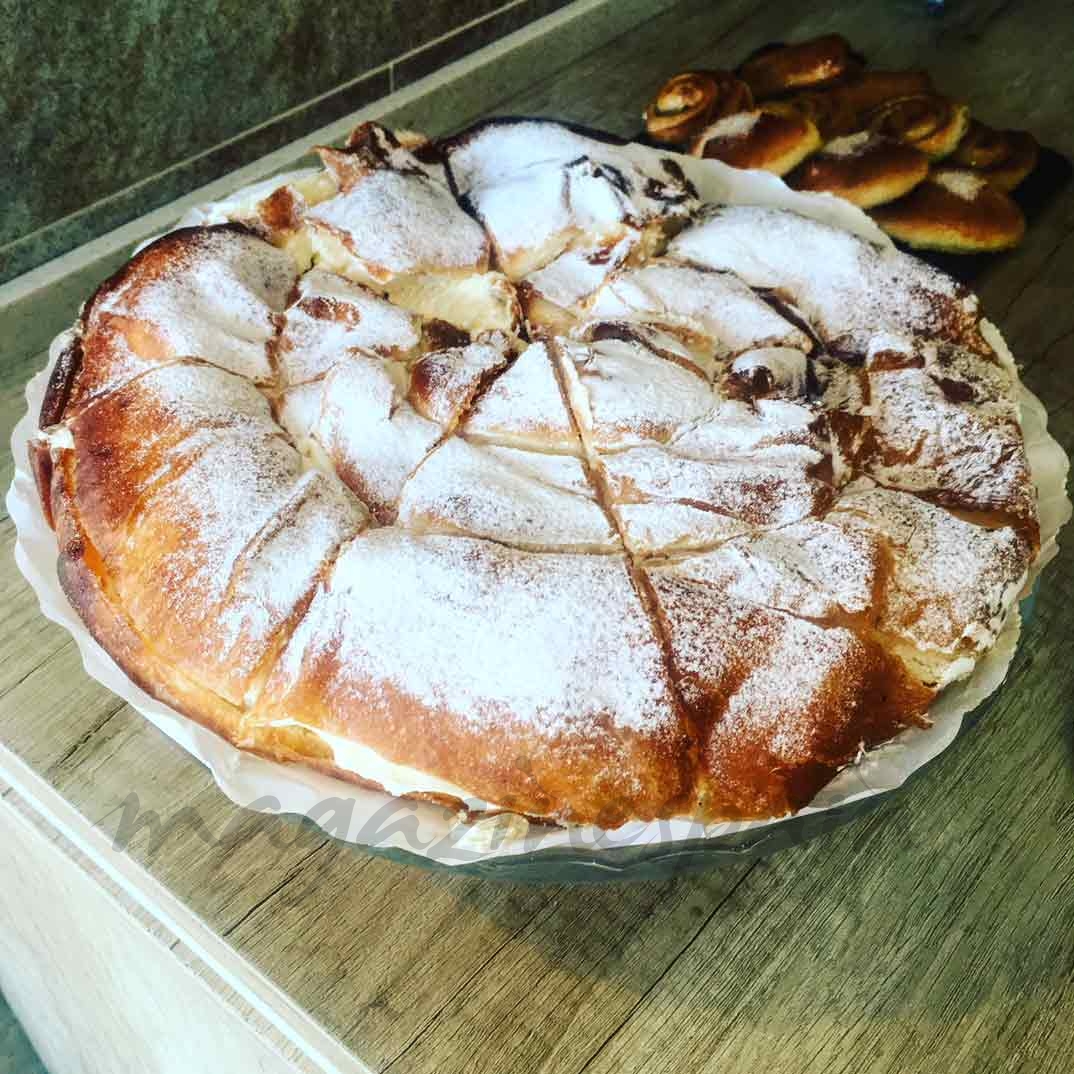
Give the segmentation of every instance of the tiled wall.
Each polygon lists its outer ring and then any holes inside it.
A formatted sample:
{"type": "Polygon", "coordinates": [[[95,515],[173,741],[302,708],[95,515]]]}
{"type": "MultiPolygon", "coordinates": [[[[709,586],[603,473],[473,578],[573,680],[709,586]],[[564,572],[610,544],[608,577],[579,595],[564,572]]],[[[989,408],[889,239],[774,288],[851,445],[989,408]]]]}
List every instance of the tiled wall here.
{"type": "MultiPolygon", "coordinates": [[[[41,0],[7,6],[0,20],[0,60],[6,161],[0,173],[0,279],[27,267],[26,247],[60,253],[53,244],[27,240],[65,217],[233,138],[238,140],[209,155],[198,169],[184,171],[183,183],[203,183],[416,79],[562,6],[569,0],[281,0],[268,3],[232,0],[120,0],[104,4],[41,0]],[[295,117],[296,130],[277,117],[324,94],[326,99],[295,117]],[[237,137],[275,119],[267,130],[237,137]]],[[[184,193],[155,182],[156,197],[184,193]]]]}

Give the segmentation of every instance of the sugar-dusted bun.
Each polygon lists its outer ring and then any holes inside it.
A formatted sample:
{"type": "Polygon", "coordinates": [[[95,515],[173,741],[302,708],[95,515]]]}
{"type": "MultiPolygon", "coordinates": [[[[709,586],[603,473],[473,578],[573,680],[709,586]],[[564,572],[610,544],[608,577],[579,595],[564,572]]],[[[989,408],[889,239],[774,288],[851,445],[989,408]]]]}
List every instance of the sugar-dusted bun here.
{"type": "Polygon", "coordinates": [[[1035,169],[1039,156],[1039,146],[1036,140],[1028,131],[997,131],[973,119],[963,138],[952,155],[951,164],[972,169],[994,187],[1008,192],[1016,188],[1035,169]]]}
{"type": "Polygon", "coordinates": [[[708,124],[723,116],[753,108],[753,97],[749,86],[729,72],[704,70],[684,72],[674,76],[663,85],[647,107],[644,116],[647,134],[655,141],[668,144],[686,144],[708,124]]]}
{"type": "Polygon", "coordinates": [[[821,138],[816,126],[809,119],[797,114],[782,115],[762,110],[738,113],[721,119],[701,132],[691,147],[691,154],[700,157],[719,160],[735,167],[770,171],[778,175],[784,175],[820,146],[821,138]]]}
{"type": "Polygon", "coordinates": [[[788,179],[789,185],[799,190],[835,194],[863,208],[868,208],[891,201],[906,194],[926,178],[929,168],[928,156],[913,148],[868,131],[831,140],[821,150],[798,167],[788,179]]]}
{"type": "Polygon", "coordinates": [[[1005,192],[992,186],[978,173],[970,170],[945,168],[934,171],[926,181],[901,200],[874,209],[871,215],[882,228],[895,238],[915,248],[962,253],[999,251],[1015,246],[1021,241],[1025,230],[1025,218],[1020,208],[1005,192]]]}
{"type": "Polygon", "coordinates": [[[738,70],[738,75],[748,84],[756,99],[760,100],[795,92],[802,89],[826,86],[860,70],[861,61],[852,51],[848,42],[840,34],[827,34],[799,44],[774,46],[760,50],[744,62],[738,70]]]}
{"type": "Polygon", "coordinates": [[[899,98],[878,106],[867,115],[867,124],[869,129],[895,139],[920,150],[932,160],[937,160],[952,154],[969,126],[969,111],[966,105],[937,94],[928,93],[899,98]]]}

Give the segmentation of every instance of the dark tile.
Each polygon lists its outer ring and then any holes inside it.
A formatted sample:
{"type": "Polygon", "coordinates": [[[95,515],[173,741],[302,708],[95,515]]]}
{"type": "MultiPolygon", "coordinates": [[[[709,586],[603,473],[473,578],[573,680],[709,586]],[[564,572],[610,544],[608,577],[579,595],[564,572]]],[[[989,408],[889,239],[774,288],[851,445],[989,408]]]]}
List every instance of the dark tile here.
{"type": "Polygon", "coordinates": [[[4,999],[0,993],[0,1074],[48,1074],[4,999]]]}
{"type": "Polygon", "coordinates": [[[0,124],[5,136],[5,165],[0,171],[0,244],[10,241],[212,147],[367,72],[455,27],[502,7],[503,0],[282,0],[269,4],[251,4],[244,0],[142,0],[138,3],[74,4],[66,0],[17,1],[0,9],[0,82],[6,89],[0,101],[0,124]]]}
{"type": "Polygon", "coordinates": [[[0,248],[0,283],[11,278],[187,193],[356,110],[389,93],[389,77],[386,69],[345,87],[305,108],[296,110],[243,136],[154,176],[0,248]]]}

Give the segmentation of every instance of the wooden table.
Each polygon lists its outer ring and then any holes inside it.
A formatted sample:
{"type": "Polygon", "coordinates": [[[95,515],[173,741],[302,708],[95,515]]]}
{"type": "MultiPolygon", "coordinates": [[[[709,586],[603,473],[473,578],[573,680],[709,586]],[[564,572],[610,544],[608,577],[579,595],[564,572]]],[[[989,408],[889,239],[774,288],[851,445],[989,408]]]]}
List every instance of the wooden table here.
{"type": "MultiPolygon", "coordinates": [[[[816,841],[759,862],[659,883],[572,888],[510,886],[401,866],[327,840],[309,826],[236,811],[196,763],[83,673],[67,635],[42,619],[9,554],[13,526],[1,521],[0,783],[12,784],[1,805],[27,841],[32,830],[139,929],[160,960],[181,970],[176,997],[197,978],[233,1025],[273,1051],[256,1069],[454,1071],[628,1071],[1067,1072],[1074,1068],[1074,657],[1074,556],[1065,551],[1046,573],[1036,612],[1000,699],[948,752],[870,815],[816,841]],[[108,846],[130,792],[171,827],[160,841],[145,827],[120,854],[108,846]]],[[[727,65],[763,42],[840,30],[880,66],[922,65],[993,124],[1028,127],[1061,151],[1074,155],[1074,16],[1068,3],[1050,0],[1021,9],[1005,0],[955,0],[942,20],[928,16],[924,2],[794,3],[688,0],[585,53],[543,49],[528,84],[495,82],[476,106],[458,89],[455,118],[481,111],[549,114],[631,134],[647,96],[662,77],[687,64],[727,65]]],[[[1007,334],[1029,386],[1046,402],[1058,442],[1074,453],[1074,190],[1068,189],[1043,213],[1018,251],[998,259],[978,282],[984,308],[1007,334]]],[[[40,333],[74,314],[76,295],[104,258],[8,311],[0,372],[0,416],[6,432],[22,410],[20,385],[43,361],[40,333]]],[[[398,109],[395,118],[436,130],[450,126],[443,93],[398,109]]],[[[76,901],[61,908],[76,921],[106,913],[76,901]]],[[[188,1040],[198,1041],[198,1008],[184,1002],[188,1040]]],[[[50,900],[29,878],[14,901],[50,900]]],[[[193,1059],[152,1069],[203,1069],[193,1059]]]]}

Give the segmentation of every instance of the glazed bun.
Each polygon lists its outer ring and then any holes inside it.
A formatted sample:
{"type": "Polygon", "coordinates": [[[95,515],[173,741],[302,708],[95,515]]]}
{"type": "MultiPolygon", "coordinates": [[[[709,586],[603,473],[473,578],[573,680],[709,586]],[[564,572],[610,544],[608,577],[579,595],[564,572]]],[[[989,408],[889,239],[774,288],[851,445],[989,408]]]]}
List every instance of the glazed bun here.
{"type": "Polygon", "coordinates": [[[1018,244],[1024,235],[1025,221],[1022,211],[1006,193],[990,185],[977,173],[969,170],[944,168],[935,171],[906,197],[873,210],[871,214],[878,224],[893,237],[914,248],[959,253],[993,252],[1008,249],[1018,244]]]}
{"type": "Polygon", "coordinates": [[[827,86],[860,70],[861,60],[852,51],[848,42],[840,34],[830,34],[797,44],[768,47],[757,52],[743,63],[737,73],[748,84],[757,100],[784,95],[805,89],[827,86]]]}
{"type": "Polygon", "coordinates": [[[914,148],[869,132],[861,132],[829,141],[821,150],[798,167],[788,179],[789,185],[799,190],[834,194],[863,208],[870,208],[902,197],[924,180],[928,174],[929,164],[927,156],[914,148]]]}
{"type": "Polygon", "coordinates": [[[798,114],[779,114],[762,109],[728,116],[707,127],[695,140],[690,151],[695,156],[718,160],[739,168],[766,170],[783,176],[821,146],[820,134],[812,121],[798,114]]]}
{"type": "Polygon", "coordinates": [[[893,100],[874,108],[867,116],[866,125],[872,130],[920,150],[932,160],[939,160],[953,153],[969,127],[969,111],[967,106],[937,94],[918,94],[893,100]]]}
{"type": "Polygon", "coordinates": [[[1023,131],[997,131],[974,119],[951,157],[952,164],[973,170],[994,187],[1008,192],[1016,188],[1036,167],[1039,156],[1039,144],[1030,133],[1023,131]]]}

